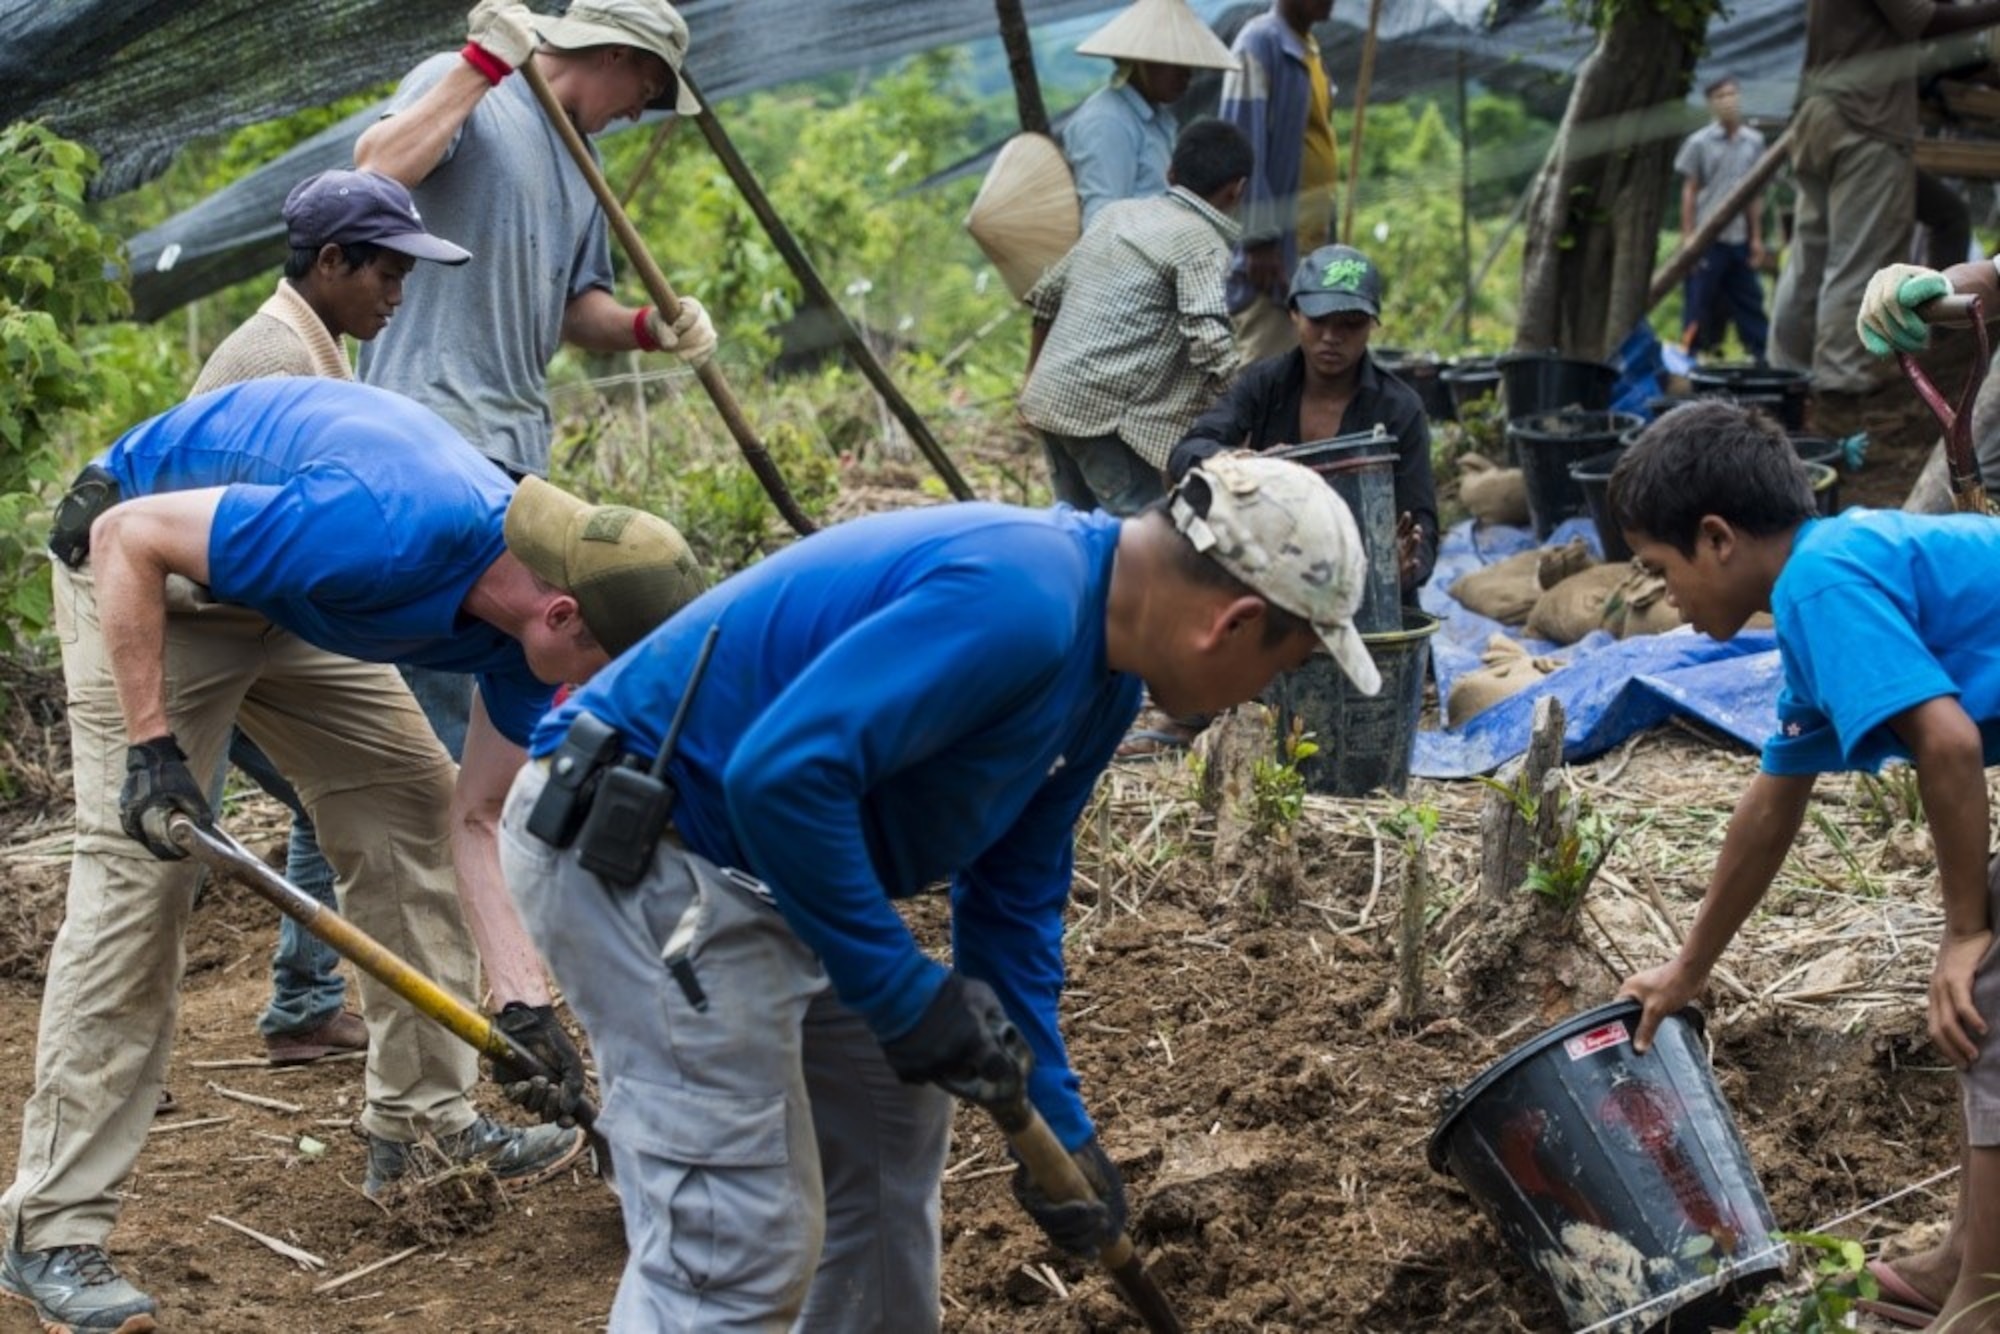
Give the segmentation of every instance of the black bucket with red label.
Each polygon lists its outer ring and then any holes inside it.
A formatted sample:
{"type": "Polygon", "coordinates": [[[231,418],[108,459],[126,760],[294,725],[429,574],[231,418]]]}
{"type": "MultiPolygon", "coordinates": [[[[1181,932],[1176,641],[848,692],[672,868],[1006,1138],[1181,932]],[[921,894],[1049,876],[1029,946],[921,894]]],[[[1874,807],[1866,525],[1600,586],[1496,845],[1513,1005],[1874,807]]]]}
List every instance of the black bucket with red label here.
{"type": "Polygon", "coordinates": [[[1445,1095],[1443,1115],[1429,1142],[1429,1162],[1458,1179],[1521,1259],[1551,1283],[1575,1334],[1658,1334],[1733,1326],[1758,1287],[1782,1273],[1785,1246],[1705,1056],[1701,1015],[1692,1008],[1666,1019],[1643,1056],[1631,1045],[1642,1007],[1624,999],[1577,1015],[1510,1052],[1468,1085],[1445,1095]]]}

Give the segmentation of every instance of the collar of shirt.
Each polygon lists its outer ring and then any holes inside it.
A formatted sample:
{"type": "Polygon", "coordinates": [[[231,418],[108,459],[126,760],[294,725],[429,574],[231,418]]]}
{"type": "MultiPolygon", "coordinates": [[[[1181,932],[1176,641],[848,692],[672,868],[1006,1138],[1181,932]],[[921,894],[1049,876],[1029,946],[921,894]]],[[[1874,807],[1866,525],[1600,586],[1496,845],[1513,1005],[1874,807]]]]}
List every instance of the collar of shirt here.
{"type": "Polygon", "coordinates": [[[1233,245],[1240,236],[1240,224],[1185,187],[1174,185],[1168,190],[1168,197],[1194,211],[1212,224],[1223,237],[1233,245]]]}

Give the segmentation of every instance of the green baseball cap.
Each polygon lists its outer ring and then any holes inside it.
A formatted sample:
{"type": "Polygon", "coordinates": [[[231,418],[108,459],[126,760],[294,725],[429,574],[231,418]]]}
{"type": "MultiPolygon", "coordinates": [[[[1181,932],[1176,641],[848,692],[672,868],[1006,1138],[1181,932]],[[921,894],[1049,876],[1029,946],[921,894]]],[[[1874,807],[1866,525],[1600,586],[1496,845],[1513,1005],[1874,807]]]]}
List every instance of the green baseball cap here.
{"type": "Polygon", "coordinates": [[[505,515],[503,533],[507,549],[537,576],[575,597],[587,628],[613,658],[623,653],[705,589],[706,581],[690,548],[676,529],[658,516],[626,506],[590,504],[532,475],[522,480],[505,515]]]}
{"type": "Polygon", "coordinates": [[[1312,320],[1338,313],[1359,312],[1379,318],[1383,283],[1379,270],[1364,253],[1348,245],[1330,245],[1314,250],[1298,265],[1288,296],[1292,307],[1312,320]]]}

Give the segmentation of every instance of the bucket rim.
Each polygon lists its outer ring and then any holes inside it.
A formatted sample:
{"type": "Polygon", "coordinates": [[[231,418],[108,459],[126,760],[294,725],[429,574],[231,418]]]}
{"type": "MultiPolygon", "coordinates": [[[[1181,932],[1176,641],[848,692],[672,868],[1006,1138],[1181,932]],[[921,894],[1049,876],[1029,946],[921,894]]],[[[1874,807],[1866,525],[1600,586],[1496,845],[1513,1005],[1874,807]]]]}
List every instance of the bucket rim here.
{"type": "Polygon", "coordinates": [[[1510,419],[1505,427],[1508,435],[1551,441],[1574,441],[1594,436],[1616,436],[1636,426],[1646,425],[1643,415],[1610,409],[1562,408],[1510,419]],[[1543,423],[1582,422],[1589,419],[1602,421],[1601,428],[1585,431],[1560,431],[1543,423]]]}
{"type": "Polygon", "coordinates": [[[1602,372],[1615,381],[1619,369],[1610,362],[1552,352],[1544,353],[1515,351],[1503,354],[1496,358],[1495,364],[1503,369],[1516,365],[1528,364],[1583,367],[1602,372]]]}
{"type": "Polygon", "coordinates": [[[1393,646],[1398,643],[1426,639],[1438,632],[1443,623],[1442,618],[1414,607],[1404,606],[1402,610],[1403,624],[1398,630],[1363,633],[1360,637],[1365,645],[1393,646]]]}
{"type": "Polygon", "coordinates": [[[1580,482],[1586,481],[1595,482],[1608,480],[1617,463],[1628,449],[1629,445],[1621,444],[1611,449],[1571,464],[1569,470],[1571,477],[1580,482]]]}
{"type": "MultiPolygon", "coordinates": [[[[1434,1171],[1450,1175],[1446,1162],[1449,1134],[1463,1114],[1498,1082],[1553,1045],[1615,1019],[1636,1019],[1643,1011],[1643,1004],[1634,998],[1621,998],[1575,1014],[1511,1049],[1463,1087],[1447,1088],[1440,1098],[1444,1110],[1427,1143],[1427,1160],[1434,1171]]],[[[1705,1017],[1698,1007],[1690,1005],[1666,1017],[1688,1022],[1698,1040],[1705,1033],[1705,1017]]]]}

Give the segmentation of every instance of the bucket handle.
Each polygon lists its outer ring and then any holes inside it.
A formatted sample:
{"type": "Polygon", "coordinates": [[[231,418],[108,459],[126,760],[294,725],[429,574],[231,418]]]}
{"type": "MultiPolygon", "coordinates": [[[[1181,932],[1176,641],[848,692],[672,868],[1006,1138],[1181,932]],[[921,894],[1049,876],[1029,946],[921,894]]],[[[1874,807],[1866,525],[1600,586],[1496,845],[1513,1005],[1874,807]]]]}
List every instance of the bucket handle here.
{"type": "Polygon", "coordinates": [[[1941,297],[1925,303],[1919,312],[1927,322],[1942,325],[1969,322],[1976,338],[1976,354],[1956,406],[1948,403],[1911,352],[1898,352],[1898,361],[1906,377],[1943,427],[1951,493],[1959,512],[1988,513],[1990,509],[1971,438],[1973,407],[1988,370],[1990,347],[1980,297],[1970,294],[1941,297]]]}

